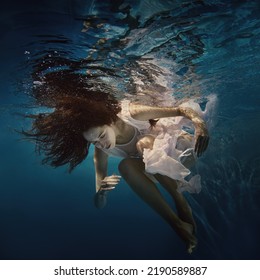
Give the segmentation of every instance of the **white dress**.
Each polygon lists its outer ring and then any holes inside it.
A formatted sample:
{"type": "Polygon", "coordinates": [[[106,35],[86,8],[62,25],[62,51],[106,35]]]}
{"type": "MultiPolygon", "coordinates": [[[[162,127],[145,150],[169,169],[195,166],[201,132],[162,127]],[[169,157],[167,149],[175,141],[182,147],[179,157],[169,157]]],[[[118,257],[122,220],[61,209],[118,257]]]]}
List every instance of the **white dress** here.
{"type": "MultiPolygon", "coordinates": [[[[145,171],[149,174],[154,174],[158,173],[169,177],[178,181],[178,189],[180,192],[185,191],[192,193],[198,193],[201,189],[201,184],[200,175],[196,175],[189,179],[189,182],[185,178],[192,172],[185,166],[189,166],[195,163],[196,157],[194,150],[194,141],[193,137],[188,137],[189,139],[180,137],[184,132],[183,128],[185,127],[186,131],[192,129],[192,125],[191,121],[183,117],[162,118],[157,122],[155,127],[153,129],[148,121],[142,121],[133,119],[130,114],[129,109],[130,100],[122,100],[121,105],[122,111],[117,115],[122,120],[135,128],[135,135],[129,143],[122,145],[118,145],[113,149],[103,151],[110,155],[122,157],[138,157],[136,146],[136,142],[142,137],[146,135],[153,135],[155,139],[152,150],[150,149],[144,149],[143,156],[143,161],[145,164],[145,171]]],[[[191,100],[179,106],[192,108],[202,116],[203,113],[198,104],[191,100]]],[[[193,136],[191,133],[187,135],[193,136]]]]}

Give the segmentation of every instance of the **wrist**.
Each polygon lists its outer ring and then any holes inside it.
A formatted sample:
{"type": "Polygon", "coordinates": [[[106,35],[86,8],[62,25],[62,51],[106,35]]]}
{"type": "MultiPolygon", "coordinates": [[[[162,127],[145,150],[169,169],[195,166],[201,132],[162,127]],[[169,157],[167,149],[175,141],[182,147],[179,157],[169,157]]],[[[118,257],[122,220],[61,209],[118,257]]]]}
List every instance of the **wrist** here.
{"type": "Polygon", "coordinates": [[[101,188],[103,187],[101,187],[96,194],[96,195],[105,196],[107,195],[108,191],[103,189],[101,188]]]}
{"type": "Polygon", "coordinates": [[[195,129],[197,129],[201,130],[206,131],[207,129],[205,122],[201,119],[199,118],[197,118],[193,121],[195,129]]]}

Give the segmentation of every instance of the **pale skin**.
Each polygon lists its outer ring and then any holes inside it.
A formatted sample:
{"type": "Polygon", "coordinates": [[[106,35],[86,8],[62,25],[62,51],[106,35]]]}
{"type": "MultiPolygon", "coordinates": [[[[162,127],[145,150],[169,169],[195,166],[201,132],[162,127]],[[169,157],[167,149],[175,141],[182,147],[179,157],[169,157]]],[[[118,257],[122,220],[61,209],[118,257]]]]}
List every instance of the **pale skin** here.
{"type": "MultiPolygon", "coordinates": [[[[113,124],[98,127],[94,127],[82,133],[87,140],[95,145],[94,161],[96,174],[96,205],[100,208],[104,207],[106,200],[106,192],[113,189],[119,183],[121,175],[138,196],[157,212],[177,233],[186,243],[188,252],[191,253],[197,242],[194,234],[196,226],[191,210],[183,195],[177,191],[177,185],[176,181],[164,175],[156,174],[154,176],[159,183],[167,190],[175,202],[177,210],[177,215],[172,209],[161,194],[156,185],[145,172],[145,167],[142,158],[124,158],[119,165],[120,176],[117,175],[107,176],[108,156],[102,149],[113,149],[115,145],[128,143],[133,137],[134,133],[134,128],[118,118],[113,124]]],[[[195,153],[199,156],[206,150],[209,139],[208,132],[205,123],[195,111],[189,108],[177,107],[153,107],[132,103],[130,103],[129,110],[132,117],[137,120],[146,121],[153,119],[182,116],[191,120],[195,129],[195,153]]],[[[152,149],[154,138],[149,135],[143,137],[136,143],[136,147],[141,155],[144,148],[148,148],[152,149]]]]}

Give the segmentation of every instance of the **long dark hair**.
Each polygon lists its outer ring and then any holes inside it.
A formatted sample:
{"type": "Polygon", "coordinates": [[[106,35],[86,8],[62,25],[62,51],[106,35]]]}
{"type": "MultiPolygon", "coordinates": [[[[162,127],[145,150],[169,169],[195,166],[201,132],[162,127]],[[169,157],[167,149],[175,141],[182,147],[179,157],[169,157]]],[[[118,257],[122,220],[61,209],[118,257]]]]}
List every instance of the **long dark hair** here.
{"type": "Polygon", "coordinates": [[[34,81],[34,87],[32,91],[32,95],[36,103],[41,106],[45,106],[52,108],[53,112],[26,115],[33,120],[32,127],[29,131],[22,131],[22,134],[28,139],[33,139],[36,144],[36,149],[39,153],[43,153],[45,156],[42,162],[56,167],[69,164],[69,173],[80,163],[85,159],[88,154],[90,144],[83,136],[83,132],[92,127],[104,125],[109,125],[117,120],[117,115],[121,109],[117,100],[111,94],[99,87],[95,88],[88,80],[86,75],[69,71],[61,71],[48,73],[34,81]]]}

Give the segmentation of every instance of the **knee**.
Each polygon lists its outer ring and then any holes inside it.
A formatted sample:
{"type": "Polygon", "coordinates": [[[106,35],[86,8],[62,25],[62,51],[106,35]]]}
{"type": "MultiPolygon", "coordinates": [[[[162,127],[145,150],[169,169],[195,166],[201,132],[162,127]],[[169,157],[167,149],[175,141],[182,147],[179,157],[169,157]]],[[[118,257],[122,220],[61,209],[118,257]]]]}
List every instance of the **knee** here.
{"type": "Polygon", "coordinates": [[[119,163],[118,168],[118,169],[120,173],[124,178],[129,176],[133,176],[134,173],[136,169],[138,164],[138,160],[133,158],[125,158],[119,163]]]}
{"type": "Polygon", "coordinates": [[[136,143],[136,147],[139,154],[140,155],[142,156],[143,155],[143,151],[144,147],[143,148],[143,144],[140,140],[136,143]]]}
{"type": "Polygon", "coordinates": [[[147,135],[143,137],[136,143],[136,147],[140,155],[144,154],[143,153],[143,150],[146,149],[151,149],[153,148],[154,140],[155,140],[153,136],[151,135],[147,135]]]}

